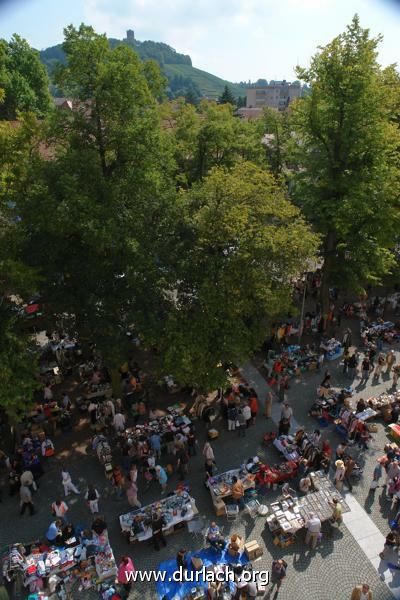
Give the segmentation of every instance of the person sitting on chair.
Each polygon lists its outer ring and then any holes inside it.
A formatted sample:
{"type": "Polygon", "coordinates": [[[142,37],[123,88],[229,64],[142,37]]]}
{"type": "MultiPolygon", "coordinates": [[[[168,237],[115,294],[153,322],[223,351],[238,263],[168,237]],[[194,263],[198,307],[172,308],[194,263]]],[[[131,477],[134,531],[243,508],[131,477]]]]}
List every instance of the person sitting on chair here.
{"type": "Polygon", "coordinates": [[[208,529],[206,538],[209,543],[213,547],[217,550],[222,550],[225,546],[225,540],[221,534],[220,530],[215,521],[213,521],[208,529]]]}

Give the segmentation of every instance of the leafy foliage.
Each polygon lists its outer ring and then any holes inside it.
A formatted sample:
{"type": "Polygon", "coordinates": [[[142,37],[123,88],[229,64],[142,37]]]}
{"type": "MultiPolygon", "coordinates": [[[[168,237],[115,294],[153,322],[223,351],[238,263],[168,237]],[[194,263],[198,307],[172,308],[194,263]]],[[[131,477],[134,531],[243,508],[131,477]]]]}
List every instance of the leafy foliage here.
{"type": "Polygon", "coordinates": [[[298,76],[311,86],[311,93],[294,107],[293,125],[298,139],[298,162],[301,166],[295,177],[295,194],[298,202],[315,228],[323,237],[323,253],[324,263],[322,289],[323,311],[327,314],[329,298],[328,287],[338,283],[342,287],[361,288],[366,281],[377,282],[382,275],[389,272],[395,259],[391,251],[396,240],[399,215],[397,203],[399,189],[398,174],[398,153],[399,137],[398,124],[392,119],[393,109],[388,107],[388,94],[383,82],[384,74],[377,62],[377,48],[380,38],[372,39],[368,31],[361,28],[357,16],[346,30],[312,58],[310,69],[298,69],[298,76]]]}
{"type": "Polygon", "coordinates": [[[14,35],[9,42],[0,39],[0,88],[2,99],[0,103],[0,119],[15,119],[18,111],[33,112],[41,118],[50,110],[51,102],[49,91],[49,80],[45,69],[41,63],[37,52],[31,48],[27,42],[18,35],[14,35]]]}
{"type": "Polygon", "coordinates": [[[301,216],[299,210],[289,203],[272,176],[255,165],[245,162],[236,164],[232,170],[214,168],[204,180],[181,198],[184,234],[180,239],[180,257],[176,284],[171,292],[174,308],[168,314],[162,348],[166,370],[171,372],[182,382],[195,383],[208,390],[225,383],[224,363],[238,363],[263,341],[269,320],[289,308],[291,300],[290,279],[303,270],[305,260],[314,255],[318,242],[301,216]]]}

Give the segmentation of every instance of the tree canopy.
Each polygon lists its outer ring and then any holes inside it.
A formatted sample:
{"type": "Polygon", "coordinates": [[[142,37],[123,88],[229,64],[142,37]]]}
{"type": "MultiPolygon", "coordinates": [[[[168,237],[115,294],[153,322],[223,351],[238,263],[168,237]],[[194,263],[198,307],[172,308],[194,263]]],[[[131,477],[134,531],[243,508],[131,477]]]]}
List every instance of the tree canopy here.
{"type": "Polygon", "coordinates": [[[28,43],[18,35],[14,35],[9,42],[0,39],[0,119],[15,119],[18,112],[32,112],[41,118],[51,109],[51,99],[49,91],[49,81],[46,70],[40,61],[38,53],[30,47],[28,43]]]}
{"type": "Polygon", "coordinates": [[[171,294],[174,308],[168,314],[162,348],[166,370],[174,373],[178,380],[187,383],[195,382],[203,388],[208,389],[224,384],[226,375],[224,365],[231,362],[238,364],[265,339],[268,322],[291,306],[291,278],[302,272],[306,260],[314,256],[318,242],[298,210],[285,197],[284,193],[272,176],[252,163],[244,162],[235,165],[232,170],[216,166],[203,181],[195,184],[189,193],[182,195],[181,201],[186,233],[181,237],[180,258],[176,282],[171,294]]]}
{"type": "Polygon", "coordinates": [[[375,282],[393,266],[394,258],[392,251],[397,234],[399,214],[397,201],[399,190],[397,153],[399,140],[398,124],[391,119],[392,110],[388,105],[388,92],[383,84],[384,74],[377,61],[377,48],[380,38],[371,38],[367,29],[361,29],[357,15],[345,32],[336,38],[314,56],[308,69],[298,69],[298,76],[312,88],[310,94],[294,105],[292,126],[298,139],[298,160],[301,166],[294,178],[296,200],[314,227],[323,237],[322,255],[324,259],[322,289],[323,313],[327,316],[329,299],[329,286],[338,285],[359,290],[366,282],[375,282]]]}

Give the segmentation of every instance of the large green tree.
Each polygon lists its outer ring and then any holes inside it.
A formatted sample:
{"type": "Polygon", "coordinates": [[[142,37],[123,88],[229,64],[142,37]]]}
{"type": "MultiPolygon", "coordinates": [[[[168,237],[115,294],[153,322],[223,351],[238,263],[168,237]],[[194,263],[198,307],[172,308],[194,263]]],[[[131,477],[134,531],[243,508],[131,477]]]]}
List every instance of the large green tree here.
{"type": "Polygon", "coordinates": [[[158,331],[157,312],[166,274],[159,269],[164,246],[170,242],[168,216],[173,207],[174,188],[170,184],[171,161],[168,136],[161,130],[155,97],[160,91],[156,74],[142,63],[131,48],[122,45],[111,50],[105,36],[97,35],[92,28],[83,25],[78,29],[71,26],[65,30],[64,50],[69,62],[57,72],[57,84],[74,98],[75,111],[57,111],[43,126],[41,144],[32,142],[32,154],[29,168],[16,191],[15,211],[21,218],[18,231],[25,245],[22,256],[28,265],[40,271],[43,278],[41,290],[55,315],[66,313],[74,318],[67,320],[82,340],[94,341],[110,366],[115,366],[125,354],[128,340],[125,334],[127,327],[133,323],[150,337],[158,331]]]}
{"type": "Polygon", "coordinates": [[[174,374],[179,381],[198,385],[207,391],[225,383],[224,363],[239,363],[264,341],[270,320],[289,308],[291,303],[291,279],[303,271],[307,260],[315,255],[317,239],[305,222],[298,209],[290,203],[272,175],[251,163],[243,162],[235,165],[232,169],[214,168],[204,180],[194,185],[190,192],[182,194],[182,230],[179,239],[179,258],[175,285],[170,291],[171,304],[161,345],[165,369],[174,374]]]}
{"type": "Polygon", "coordinates": [[[20,306],[23,300],[37,290],[38,280],[37,274],[20,259],[20,238],[18,234],[18,222],[13,214],[15,188],[24,177],[26,166],[29,161],[31,148],[30,139],[36,124],[32,119],[19,127],[13,127],[7,122],[0,122],[0,154],[2,158],[0,165],[0,365],[0,409],[4,410],[12,421],[28,408],[32,401],[34,391],[37,387],[37,353],[31,336],[24,328],[24,314],[20,306]]]}
{"type": "Polygon", "coordinates": [[[393,109],[388,101],[390,94],[384,82],[387,77],[377,62],[377,49],[380,38],[371,38],[367,29],[362,29],[357,15],[345,32],[336,38],[314,56],[308,69],[298,69],[298,76],[311,87],[311,93],[294,106],[292,124],[298,144],[299,169],[295,178],[295,195],[297,201],[314,227],[323,237],[322,254],[323,261],[321,295],[323,314],[326,319],[329,305],[329,287],[335,285],[345,288],[359,289],[367,282],[377,282],[382,275],[390,271],[394,258],[391,249],[397,236],[399,215],[398,206],[399,191],[397,150],[399,137],[398,124],[393,118],[393,109]]]}
{"type": "Polygon", "coordinates": [[[40,61],[38,52],[31,48],[27,41],[15,34],[8,43],[5,39],[0,40],[0,101],[0,119],[14,120],[18,112],[32,112],[42,118],[49,110],[51,106],[51,99],[49,91],[49,81],[46,70],[40,61]]]}

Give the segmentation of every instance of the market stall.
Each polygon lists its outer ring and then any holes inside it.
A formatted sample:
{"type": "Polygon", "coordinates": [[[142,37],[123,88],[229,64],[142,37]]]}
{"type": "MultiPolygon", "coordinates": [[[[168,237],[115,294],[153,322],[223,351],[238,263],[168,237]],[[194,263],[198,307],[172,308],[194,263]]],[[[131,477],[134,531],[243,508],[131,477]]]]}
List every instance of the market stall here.
{"type": "Polygon", "coordinates": [[[287,461],[274,466],[270,466],[266,464],[262,464],[256,476],[256,481],[257,485],[266,485],[268,488],[292,479],[297,476],[297,470],[298,466],[296,461],[287,461]]]}
{"type": "Polygon", "coordinates": [[[207,484],[210,492],[216,515],[221,516],[225,514],[225,504],[224,500],[228,498],[232,495],[232,480],[235,475],[242,483],[245,491],[255,487],[255,474],[249,473],[247,469],[243,466],[238,469],[233,469],[224,473],[216,475],[208,479],[207,484]]]}
{"type": "Polygon", "coordinates": [[[166,524],[163,529],[164,535],[169,535],[180,528],[192,519],[198,512],[195,501],[187,492],[183,491],[141,508],[126,513],[119,516],[121,531],[127,535],[129,543],[136,541],[141,542],[152,538],[152,527],[151,529],[152,515],[156,512],[161,512],[166,524]]]}
{"type": "Polygon", "coordinates": [[[94,587],[99,591],[104,582],[114,581],[117,574],[117,568],[112,549],[108,542],[102,545],[96,545],[93,541],[88,545],[80,543],[77,538],[70,547],[49,547],[40,543],[32,544],[15,544],[11,546],[3,561],[3,574],[8,582],[20,577],[22,584],[30,593],[45,592],[53,593],[58,587],[62,587],[65,591],[70,591],[77,582],[85,589],[94,587]]]}
{"type": "Polygon", "coordinates": [[[299,498],[295,497],[287,497],[272,503],[269,507],[269,515],[266,520],[266,526],[274,536],[274,542],[276,546],[285,547],[294,542],[294,537],[297,532],[304,528],[308,519],[312,513],[320,519],[321,523],[331,519],[333,509],[331,504],[335,498],[340,502],[342,509],[342,513],[350,512],[350,509],[342,497],[333,484],[320,470],[309,474],[315,491],[299,498]]]}
{"type": "Polygon", "coordinates": [[[397,391],[391,394],[383,393],[376,397],[372,397],[367,400],[368,406],[375,411],[376,411],[377,415],[381,416],[385,422],[389,422],[391,418],[392,410],[392,406],[400,402],[400,391],[397,391]]]}
{"type": "MultiPolygon", "coordinates": [[[[311,350],[308,346],[293,345],[289,345],[283,353],[273,357],[272,361],[271,377],[278,375],[283,371],[290,376],[294,376],[307,371],[311,371],[317,368],[318,357],[315,352],[311,350]]],[[[268,364],[264,366],[268,368],[268,364]]]]}
{"type": "MultiPolygon", "coordinates": [[[[220,573],[221,587],[218,597],[222,600],[230,600],[235,589],[235,574],[239,574],[243,570],[250,571],[254,568],[245,551],[238,557],[231,557],[227,551],[223,550],[221,554],[210,548],[206,548],[194,553],[187,553],[186,560],[188,567],[186,572],[188,581],[183,583],[175,581],[172,575],[176,570],[176,562],[175,558],[164,561],[158,566],[157,571],[166,575],[156,583],[157,597],[161,600],[205,600],[209,597],[207,593],[209,586],[209,576],[198,573],[198,568],[204,567],[205,573],[220,573]],[[227,581],[224,577],[227,566],[230,574],[227,581]],[[193,562],[198,567],[193,566],[193,562]]],[[[268,586],[259,576],[256,580],[258,595],[264,596],[268,586]]]]}
{"type": "Polygon", "coordinates": [[[282,435],[275,438],[273,444],[278,451],[282,454],[287,461],[298,461],[300,458],[300,454],[299,449],[296,444],[295,439],[292,435],[282,435]]]}
{"type": "Polygon", "coordinates": [[[179,433],[184,433],[188,431],[192,421],[187,417],[176,412],[173,410],[171,414],[158,417],[143,424],[139,424],[134,427],[125,430],[121,437],[127,441],[129,445],[139,445],[149,439],[154,434],[158,434],[160,437],[162,450],[166,445],[168,434],[172,432],[175,435],[179,433]]]}

